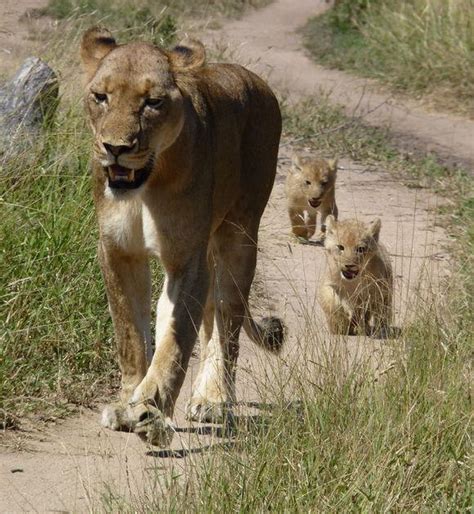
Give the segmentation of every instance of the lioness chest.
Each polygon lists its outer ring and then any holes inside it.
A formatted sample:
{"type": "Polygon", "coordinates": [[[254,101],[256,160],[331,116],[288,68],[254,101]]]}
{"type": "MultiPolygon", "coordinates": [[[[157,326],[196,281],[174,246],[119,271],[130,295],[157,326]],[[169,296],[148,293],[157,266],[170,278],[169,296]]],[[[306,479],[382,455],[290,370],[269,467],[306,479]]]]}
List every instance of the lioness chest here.
{"type": "Polygon", "coordinates": [[[156,257],[160,257],[160,240],[156,224],[150,211],[140,198],[117,202],[111,202],[104,211],[99,220],[101,236],[109,241],[123,252],[130,255],[147,255],[156,257]]]}

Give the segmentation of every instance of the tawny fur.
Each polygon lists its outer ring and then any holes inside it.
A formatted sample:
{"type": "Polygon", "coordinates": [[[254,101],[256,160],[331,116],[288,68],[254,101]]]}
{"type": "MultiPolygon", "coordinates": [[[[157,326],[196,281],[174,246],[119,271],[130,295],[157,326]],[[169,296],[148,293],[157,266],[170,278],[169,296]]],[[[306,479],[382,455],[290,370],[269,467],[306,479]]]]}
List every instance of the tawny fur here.
{"type": "Polygon", "coordinates": [[[383,337],[387,336],[392,320],[392,306],[393,280],[391,264],[387,252],[379,241],[379,236],[381,225],[380,219],[375,219],[370,225],[357,220],[336,221],[332,215],[326,219],[327,227],[325,245],[327,259],[327,270],[319,295],[320,304],[326,316],[331,333],[352,335],[358,333],[383,337]]]}
{"type": "Polygon", "coordinates": [[[191,418],[203,421],[223,412],[224,407],[235,399],[235,377],[239,332],[242,324],[252,340],[270,350],[278,351],[283,340],[283,325],[275,318],[256,323],[249,313],[247,302],[256,264],[259,222],[274,183],[282,117],[277,102],[268,86],[254,74],[238,65],[205,63],[205,50],[199,42],[189,41],[168,52],[145,42],[118,45],[106,28],[92,28],[83,36],[81,56],[86,78],[85,105],[94,135],[93,160],[94,196],[100,234],[99,255],[113,321],[122,381],[121,400],[104,411],[103,423],[113,429],[133,429],[152,444],[167,444],[171,429],[165,425],[165,418],[172,416],[199,328],[202,361],[188,413],[191,418]],[[157,309],[156,350],[152,355],[150,326],[151,304],[150,257],[160,258],[165,274],[165,281],[157,309]],[[211,339],[215,320],[220,337],[211,339]]]}
{"type": "Polygon", "coordinates": [[[316,237],[317,241],[321,243],[324,241],[326,227],[325,222],[327,217],[330,213],[337,219],[338,211],[335,199],[335,187],[337,171],[337,161],[294,156],[291,168],[286,178],[286,191],[288,202],[288,211],[293,233],[296,237],[308,240],[315,234],[317,222],[317,213],[321,214],[320,231],[316,237]]]}

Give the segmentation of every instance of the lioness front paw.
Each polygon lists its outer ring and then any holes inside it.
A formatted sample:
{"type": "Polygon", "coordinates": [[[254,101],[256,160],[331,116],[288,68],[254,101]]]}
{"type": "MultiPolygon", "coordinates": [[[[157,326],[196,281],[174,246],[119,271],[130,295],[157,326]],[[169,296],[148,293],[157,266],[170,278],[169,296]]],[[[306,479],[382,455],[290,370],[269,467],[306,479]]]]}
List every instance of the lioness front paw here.
{"type": "Polygon", "coordinates": [[[133,425],[133,430],[141,439],[150,444],[160,447],[166,447],[171,443],[175,430],[173,424],[170,419],[165,417],[161,411],[153,405],[148,402],[143,402],[137,405],[130,405],[129,409],[130,417],[134,420],[133,425]]]}
{"type": "Polygon", "coordinates": [[[219,403],[207,401],[203,399],[198,400],[191,400],[186,407],[186,418],[191,421],[202,423],[223,423],[230,414],[231,416],[231,411],[228,405],[224,402],[219,402],[219,403]]]}
{"type": "Polygon", "coordinates": [[[118,431],[130,431],[134,428],[131,425],[131,421],[128,416],[127,409],[120,402],[115,404],[108,405],[102,410],[101,422],[102,426],[111,430],[118,431]]]}

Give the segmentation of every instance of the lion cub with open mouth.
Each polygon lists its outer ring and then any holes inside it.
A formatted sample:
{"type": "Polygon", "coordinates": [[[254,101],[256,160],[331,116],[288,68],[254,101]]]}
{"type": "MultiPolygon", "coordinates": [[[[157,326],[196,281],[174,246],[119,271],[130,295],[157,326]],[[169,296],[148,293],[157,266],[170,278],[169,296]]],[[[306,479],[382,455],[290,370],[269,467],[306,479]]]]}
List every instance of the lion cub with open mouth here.
{"type": "Polygon", "coordinates": [[[316,238],[316,242],[322,244],[324,240],[326,227],[325,222],[327,217],[330,213],[337,219],[338,211],[335,199],[335,185],[338,161],[294,156],[292,162],[292,166],[286,180],[286,192],[288,200],[288,211],[292,227],[292,231],[295,236],[306,241],[312,237],[316,231],[317,213],[321,213],[321,229],[316,238]]]}
{"type": "Polygon", "coordinates": [[[328,216],[326,222],[327,227],[325,240],[328,268],[319,296],[320,304],[326,316],[331,333],[353,335],[357,333],[387,337],[392,319],[392,307],[393,277],[391,264],[386,249],[378,242],[382,222],[378,217],[369,224],[354,219],[337,222],[333,216],[328,216]]]}

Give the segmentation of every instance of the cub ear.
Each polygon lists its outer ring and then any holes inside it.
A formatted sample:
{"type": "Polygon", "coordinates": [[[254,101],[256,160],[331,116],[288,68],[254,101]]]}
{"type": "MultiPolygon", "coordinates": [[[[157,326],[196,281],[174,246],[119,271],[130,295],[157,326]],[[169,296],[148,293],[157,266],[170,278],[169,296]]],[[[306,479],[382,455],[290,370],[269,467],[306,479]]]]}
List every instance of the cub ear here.
{"type": "Polygon", "coordinates": [[[373,238],[374,240],[378,242],[381,228],[381,219],[379,218],[375,218],[369,225],[368,232],[369,236],[373,238]]]}
{"type": "Polygon", "coordinates": [[[332,172],[336,172],[337,171],[338,163],[337,159],[328,159],[327,162],[329,168],[332,172]]]}
{"type": "Polygon", "coordinates": [[[337,222],[336,221],[334,216],[332,215],[328,215],[325,221],[326,228],[326,232],[334,232],[335,227],[337,222]]]}
{"type": "Polygon", "coordinates": [[[88,80],[90,80],[94,75],[101,60],[118,45],[109,30],[104,27],[96,26],[87,30],[82,37],[80,52],[83,70],[85,73],[88,80]]]}
{"type": "Polygon", "coordinates": [[[192,70],[200,67],[204,65],[206,58],[206,52],[204,46],[200,41],[193,39],[185,39],[168,53],[168,57],[172,68],[178,70],[192,70]]]}
{"type": "Polygon", "coordinates": [[[291,170],[294,171],[301,171],[302,169],[302,164],[303,166],[302,160],[297,154],[293,154],[291,159],[292,165],[291,170]]]}

